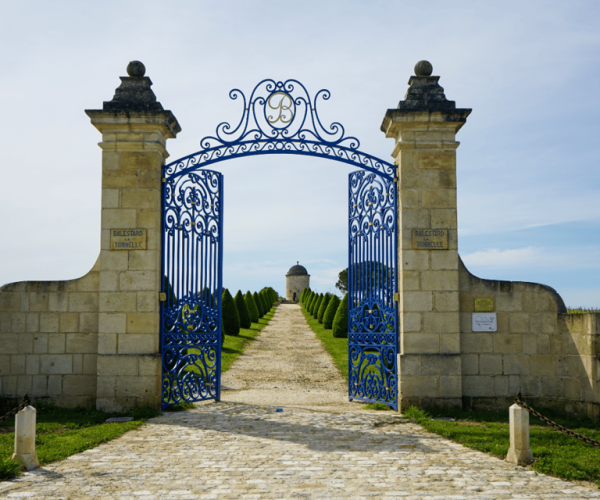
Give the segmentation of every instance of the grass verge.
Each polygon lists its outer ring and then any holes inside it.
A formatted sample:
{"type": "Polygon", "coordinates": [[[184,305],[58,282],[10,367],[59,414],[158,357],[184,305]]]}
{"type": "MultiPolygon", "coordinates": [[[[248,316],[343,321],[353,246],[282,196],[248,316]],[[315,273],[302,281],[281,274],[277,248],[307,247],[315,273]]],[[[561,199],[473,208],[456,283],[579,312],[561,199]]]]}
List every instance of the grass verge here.
{"type": "Polygon", "coordinates": [[[332,357],[336,365],[347,382],[348,380],[348,338],[337,338],[333,337],[332,330],[327,330],[302,306],[302,312],[308,324],[315,334],[322,342],[326,350],[332,357]]]}
{"type": "MultiPolygon", "coordinates": [[[[107,413],[91,408],[64,408],[51,405],[36,405],[37,413],[36,438],[36,452],[41,465],[58,460],[94,447],[102,443],[120,436],[130,430],[138,428],[145,423],[147,419],[159,415],[158,410],[147,408],[139,408],[127,413],[107,413]],[[109,417],[133,416],[132,422],[104,423],[109,417]]],[[[14,419],[9,419],[0,426],[0,480],[8,479],[18,474],[18,466],[10,459],[14,450],[14,419]]]]}
{"type": "Polygon", "coordinates": [[[259,320],[258,323],[252,323],[250,329],[245,329],[241,328],[239,335],[235,336],[225,335],[225,339],[221,351],[221,371],[223,373],[230,369],[233,363],[240,355],[251,341],[255,339],[262,330],[264,329],[275,314],[276,307],[274,307],[259,320]]]}
{"type": "MultiPolygon", "coordinates": [[[[127,413],[107,413],[91,408],[65,408],[42,404],[36,405],[37,413],[36,438],[36,451],[41,465],[66,458],[71,455],[81,452],[120,436],[130,430],[136,429],[143,425],[148,418],[158,416],[160,411],[149,408],[139,408],[127,413]],[[104,423],[109,417],[133,416],[133,421],[116,423],[104,423]]],[[[227,371],[249,343],[265,328],[275,313],[275,306],[257,323],[253,323],[249,329],[241,329],[239,336],[225,336],[225,341],[222,347],[222,372],[227,371]]],[[[0,480],[6,480],[19,474],[19,465],[10,459],[14,450],[14,419],[10,419],[0,425],[0,480]]],[[[0,406],[0,414],[6,413],[21,401],[11,400],[0,406]]],[[[182,411],[194,407],[193,403],[182,403],[172,407],[167,411],[182,411]]]]}
{"type": "MultiPolygon", "coordinates": [[[[421,425],[427,430],[473,449],[481,451],[502,459],[506,457],[510,443],[508,410],[498,411],[493,410],[467,411],[452,409],[433,409],[428,412],[413,406],[402,413],[421,425]],[[431,420],[437,417],[455,418],[455,421],[431,420]]],[[[600,449],[558,432],[540,420],[530,416],[530,445],[535,461],[530,467],[539,472],[568,480],[590,481],[600,487],[600,449]]],[[[543,413],[556,422],[595,440],[600,440],[600,430],[597,423],[590,420],[544,411],[543,413]]]]}

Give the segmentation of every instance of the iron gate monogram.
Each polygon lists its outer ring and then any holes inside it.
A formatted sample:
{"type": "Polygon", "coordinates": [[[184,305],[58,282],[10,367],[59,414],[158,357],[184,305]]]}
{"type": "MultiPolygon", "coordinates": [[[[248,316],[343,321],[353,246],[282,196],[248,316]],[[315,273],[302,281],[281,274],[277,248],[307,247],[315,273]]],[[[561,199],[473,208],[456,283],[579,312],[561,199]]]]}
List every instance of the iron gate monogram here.
{"type": "Polygon", "coordinates": [[[179,159],[163,167],[163,264],[164,277],[161,306],[162,408],[181,402],[220,398],[223,193],[223,178],[220,173],[204,169],[209,165],[234,158],[270,154],[291,154],[325,158],[353,165],[362,169],[350,175],[349,326],[350,399],[383,402],[396,408],[397,390],[396,356],[397,352],[397,303],[393,300],[397,279],[395,166],[359,150],[360,143],[357,138],[345,135],[345,128],[338,121],[324,128],[317,112],[318,102],[330,99],[330,91],[322,89],[311,97],[304,86],[296,80],[278,81],[267,79],[256,85],[248,100],[240,90],[234,89],[229,94],[231,99],[241,99],[244,109],[237,127],[224,122],[217,126],[215,135],[202,138],[200,151],[179,159]]]}

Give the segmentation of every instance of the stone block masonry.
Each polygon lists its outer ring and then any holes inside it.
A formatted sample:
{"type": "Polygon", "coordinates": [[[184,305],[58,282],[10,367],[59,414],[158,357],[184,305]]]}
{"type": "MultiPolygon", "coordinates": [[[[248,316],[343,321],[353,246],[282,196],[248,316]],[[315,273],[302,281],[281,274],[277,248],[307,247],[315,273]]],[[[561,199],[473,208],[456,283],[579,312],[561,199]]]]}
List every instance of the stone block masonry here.
{"type": "Polygon", "coordinates": [[[58,282],[34,282],[10,284],[0,289],[0,395],[20,396],[27,392],[36,397],[50,398],[62,405],[88,404],[94,400],[99,409],[114,410],[146,405],[158,406],[160,401],[159,300],[161,281],[161,169],[167,156],[166,139],[175,137],[181,129],[174,116],[157,102],[142,63],[132,62],[112,101],[104,103],[103,110],[86,110],[93,124],[102,134],[102,200],[100,257],[89,274],[77,280],[58,282]]]}
{"type": "Polygon", "coordinates": [[[112,101],[104,103],[103,110],[86,110],[93,124],[102,134],[102,190],[101,243],[99,281],[97,388],[97,407],[108,410],[117,410],[134,405],[159,406],[161,373],[159,331],[159,296],[161,285],[161,218],[162,166],[167,156],[166,139],[175,137],[181,129],[172,113],[163,109],[150,88],[151,82],[140,62],[132,62],[128,68],[129,77],[121,78],[122,82],[112,101]],[[119,239],[119,245],[115,245],[115,239],[119,239]]]}
{"type": "MultiPolygon", "coordinates": [[[[600,314],[568,315],[561,298],[551,288],[536,284],[482,280],[470,274],[459,259],[457,238],[456,135],[472,110],[456,108],[454,102],[447,100],[428,62],[418,63],[404,100],[386,113],[381,129],[396,142],[392,154],[397,165],[399,334],[398,378],[400,410],[412,404],[450,406],[507,408],[518,391],[535,406],[556,406],[571,412],[600,418],[600,314]],[[488,326],[482,329],[475,321],[484,320],[488,326]]],[[[64,406],[95,403],[99,409],[120,410],[137,405],[159,406],[161,369],[159,334],[159,295],[161,284],[161,184],[162,166],[168,156],[166,142],[181,130],[174,116],[157,101],[142,63],[132,62],[113,99],[103,104],[103,108],[86,112],[102,135],[102,187],[101,248],[98,260],[87,275],[70,281],[13,283],[0,288],[0,392],[1,396],[49,398],[64,406]]],[[[310,283],[306,268],[294,265],[286,278],[286,297],[290,299],[310,283]]]]}
{"type": "Polygon", "coordinates": [[[473,276],[460,260],[459,283],[460,299],[462,375],[464,403],[467,408],[507,408],[518,391],[535,407],[554,407],[570,413],[585,415],[596,420],[600,418],[600,377],[598,351],[600,340],[600,314],[568,314],[561,298],[552,288],[534,283],[485,280],[473,276]],[[492,332],[474,332],[471,321],[477,300],[488,299],[497,318],[497,330],[492,332]]]}
{"type": "Polygon", "coordinates": [[[466,121],[471,109],[456,109],[454,101],[448,101],[438,83],[439,77],[431,77],[430,66],[416,65],[416,75],[410,78],[405,100],[400,102],[397,108],[388,110],[380,128],[387,136],[396,140],[392,154],[398,167],[397,180],[398,206],[398,241],[400,338],[399,369],[399,399],[401,408],[414,404],[425,405],[460,406],[462,402],[462,391],[458,273],[456,169],[456,134],[466,121]],[[435,233],[436,242],[429,241],[428,236],[435,233]]]}
{"type": "Polygon", "coordinates": [[[52,282],[22,282],[6,285],[0,288],[0,394],[4,396],[21,396],[28,392],[34,398],[51,398],[60,404],[70,406],[88,404],[96,398],[96,383],[98,344],[98,304],[99,262],[95,263],[91,271],[81,279],[52,282]]]}

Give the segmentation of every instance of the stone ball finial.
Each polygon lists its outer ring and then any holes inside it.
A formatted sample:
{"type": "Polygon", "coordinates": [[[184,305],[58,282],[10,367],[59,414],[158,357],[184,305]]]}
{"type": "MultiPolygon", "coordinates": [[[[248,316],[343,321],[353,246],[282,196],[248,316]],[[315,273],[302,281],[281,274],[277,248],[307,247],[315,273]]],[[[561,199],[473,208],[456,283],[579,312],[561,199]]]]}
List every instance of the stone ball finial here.
{"type": "Polygon", "coordinates": [[[417,76],[431,76],[433,69],[432,65],[429,61],[423,60],[421,60],[416,64],[414,68],[415,74],[417,76]]]}
{"type": "Polygon", "coordinates": [[[143,77],[145,74],[146,69],[143,63],[139,61],[132,61],[128,64],[127,68],[127,72],[130,77],[143,77]]]}

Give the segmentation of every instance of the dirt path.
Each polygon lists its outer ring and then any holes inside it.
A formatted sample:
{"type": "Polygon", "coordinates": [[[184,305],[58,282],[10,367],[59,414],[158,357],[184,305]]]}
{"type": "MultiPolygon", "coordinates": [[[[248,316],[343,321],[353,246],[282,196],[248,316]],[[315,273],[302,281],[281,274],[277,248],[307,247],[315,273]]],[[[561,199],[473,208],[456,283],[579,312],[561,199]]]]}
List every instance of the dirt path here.
{"type": "Polygon", "coordinates": [[[299,306],[292,304],[283,304],[278,307],[272,320],[259,336],[246,350],[222,378],[222,401],[243,403],[301,407],[331,411],[350,411],[362,409],[362,404],[348,402],[347,384],[328,353],[307,324],[299,306]]]}

